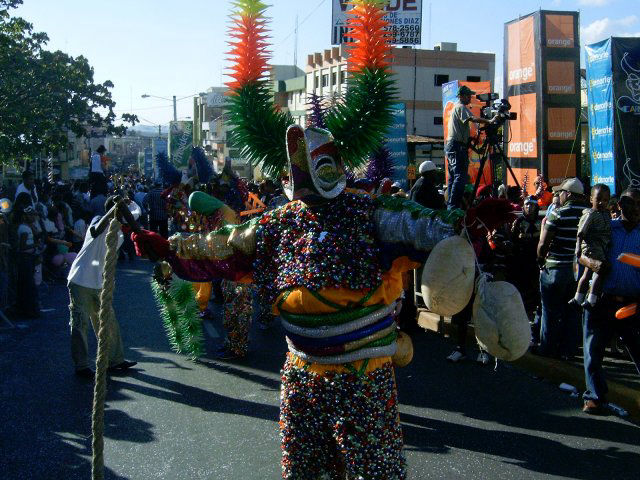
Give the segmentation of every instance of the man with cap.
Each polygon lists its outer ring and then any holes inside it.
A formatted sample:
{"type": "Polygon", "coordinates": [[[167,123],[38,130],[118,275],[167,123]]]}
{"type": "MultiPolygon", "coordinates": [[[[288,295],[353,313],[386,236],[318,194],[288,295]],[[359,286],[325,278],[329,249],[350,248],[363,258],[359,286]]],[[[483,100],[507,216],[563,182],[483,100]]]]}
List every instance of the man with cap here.
{"type": "Polygon", "coordinates": [[[467,173],[469,161],[468,153],[470,134],[470,122],[486,125],[494,122],[496,118],[489,120],[474,116],[472,112],[467,108],[475,92],[465,85],[458,89],[457,96],[459,100],[452,109],[448,124],[448,130],[444,149],[448,163],[447,208],[451,209],[460,207],[468,177],[467,173]]]}
{"type": "Polygon", "coordinates": [[[420,176],[410,191],[409,195],[411,200],[425,207],[435,209],[440,209],[444,208],[444,199],[435,186],[435,176],[437,169],[433,162],[428,160],[421,163],[419,170],[420,176]]]}
{"type": "Polygon", "coordinates": [[[558,193],[560,206],[550,213],[543,227],[537,249],[538,262],[541,267],[540,286],[542,310],[539,353],[546,356],[557,357],[570,357],[576,354],[580,332],[578,313],[566,303],[575,295],[576,284],[573,267],[579,219],[585,206],[583,202],[584,186],[578,178],[569,178],[553,189],[554,193],[558,193]]]}

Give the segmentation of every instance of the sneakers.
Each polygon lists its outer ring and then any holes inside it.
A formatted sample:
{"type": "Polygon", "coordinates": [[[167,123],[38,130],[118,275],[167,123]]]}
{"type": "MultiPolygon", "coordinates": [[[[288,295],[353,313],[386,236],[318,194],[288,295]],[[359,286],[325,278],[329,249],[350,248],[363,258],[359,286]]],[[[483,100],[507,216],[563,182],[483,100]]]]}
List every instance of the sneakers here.
{"type": "Polygon", "coordinates": [[[490,360],[490,356],[486,352],[482,351],[480,351],[476,359],[477,364],[485,365],[489,364],[490,360]]]}
{"type": "Polygon", "coordinates": [[[594,400],[585,400],[582,410],[584,413],[592,415],[605,415],[608,413],[603,404],[595,402],[594,400]]]}
{"type": "Polygon", "coordinates": [[[126,360],[114,366],[111,366],[106,370],[110,373],[123,373],[125,372],[134,366],[138,363],[134,361],[128,361],[126,360]]]}
{"type": "Polygon", "coordinates": [[[466,354],[465,354],[461,351],[457,349],[456,349],[447,357],[446,358],[449,362],[456,363],[460,362],[461,361],[466,360],[466,354]]]}

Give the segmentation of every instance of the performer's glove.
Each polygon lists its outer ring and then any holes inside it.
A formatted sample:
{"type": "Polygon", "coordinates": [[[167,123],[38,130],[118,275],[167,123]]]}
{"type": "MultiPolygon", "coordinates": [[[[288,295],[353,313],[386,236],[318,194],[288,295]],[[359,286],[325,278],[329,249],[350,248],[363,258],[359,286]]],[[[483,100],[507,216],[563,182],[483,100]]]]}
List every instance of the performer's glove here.
{"type": "Polygon", "coordinates": [[[131,238],[134,243],[137,255],[142,257],[147,256],[150,260],[155,261],[159,259],[165,258],[170,254],[169,242],[167,240],[157,233],[142,229],[140,232],[131,234],[131,238]]]}

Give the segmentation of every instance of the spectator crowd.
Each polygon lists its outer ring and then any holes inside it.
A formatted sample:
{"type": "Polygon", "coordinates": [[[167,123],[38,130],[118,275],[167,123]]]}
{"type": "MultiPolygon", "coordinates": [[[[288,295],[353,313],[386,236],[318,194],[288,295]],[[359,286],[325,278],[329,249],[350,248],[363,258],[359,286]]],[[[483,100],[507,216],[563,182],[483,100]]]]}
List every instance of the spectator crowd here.
{"type": "MultiPolygon", "coordinates": [[[[640,360],[640,337],[637,316],[616,320],[616,311],[640,298],[640,269],[616,261],[621,253],[640,254],[640,190],[629,188],[613,199],[607,185],[597,184],[588,191],[578,178],[570,178],[551,190],[541,175],[534,182],[535,193],[529,195],[518,187],[498,185],[484,185],[475,192],[470,184],[460,193],[459,206],[465,209],[489,204],[510,213],[495,225],[472,225],[467,231],[482,273],[490,274],[494,280],[505,280],[514,284],[521,294],[533,326],[532,353],[559,359],[573,359],[583,350],[586,385],[584,412],[599,414],[607,403],[607,389],[602,367],[605,348],[620,338],[638,368],[640,360]]],[[[79,253],[90,248],[87,244],[103,232],[94,229],[113,201],[114,192],[131,209],[137,209],[140,225],[166,237],[175,232],[191,230],[171,204],[181,200],[169,186],[135,173],[106,176],[97,157],[88,180],[37,184],[31,171],[25,171],[17,188],[3,187],[0,203],[0,309],[11,316],[36,318],[40,316],[39,286],[45,282],[69,282],[72,302],[85,304],[90,295],[73,282],[79,268],[72,268],[79,253]]],[[[428,161],[419,166],[419,178],[408,193],[386,179],[376,184],[362,179],[351,183],[350,188],[372,194],[383,193],[407,197],[423,206],[438,209],[447,208],[436,165],[428,161]]],[[[451,320],[458,327],[457,346],[447,359],[457,363],[467,358],[467,327],[472,320],[473,298],[466,308],[451,320]]],[[[287,203],[281,188],[270,180],[260,184],[248,183],[246,188],[269,209],[287,203]]],[[[86,319],[75,336],[77,368],[89,374],[86,357],[86,319]]],[[[135,262],[135,247],[127,235],[123,235],[119,260],[135,262]]],[[[200,187],[221,199],[227,195],[224,184],[199,187],[195,184],[186,187],[183,196],[200,187]]],[[[112,366],[127,366],[118,336],[112,366]]],[[[485,365],[490,359],[486,352],[479,351],[477,361],[485,365]]]]}

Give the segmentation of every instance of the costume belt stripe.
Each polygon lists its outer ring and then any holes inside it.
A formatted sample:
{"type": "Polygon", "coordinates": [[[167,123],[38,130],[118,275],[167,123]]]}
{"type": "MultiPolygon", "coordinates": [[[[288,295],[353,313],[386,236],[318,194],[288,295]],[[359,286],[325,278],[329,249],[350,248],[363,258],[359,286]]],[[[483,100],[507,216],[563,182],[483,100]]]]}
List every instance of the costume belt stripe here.
{"type": "Polygon", "coordinates": [[[323,346],[309,345],[301,345],[287,336],[288,341],[298,350],[302,351],[308,355],[326,356],[331,355],[336,355],[355,351],[362,349],[385,346],[394,343],[397,337],[397,325],[394,321],[390,325],[383,329],[366,336],[353,341],[334,345],[323,346]]]}
{"type": "Polygon", "coordinates": [[[387,328],[394,323],[392,316],[387,316],[377,322],[359,329],[342,334],[329,337],[317,338],[303,336],[291,333],[287,333],[287,337],[297,346],[306,351],[306,347],[326,347],[335,346],[361,339],[387,328]]]}
{"type": "Polygon", "coordinates": [[[283,328],[289,333],[311,338],[325,338],[344,334],[355,331],[367,326],[375,323],[392,313],[396,306],[395,302],[389,305],[381,306],[377,305],[335,314],[321,315],[293,315],[283,311],[280,312],[283,328]],[[294,322],[292,317],[296,317],[294,322]]]}
{"type": "Polygon", "coordinates": [[[288,343],[289,351],[304,361],[321,364],[341,364],[369,358],[375,358],[395,355],[397,348],[397,343],[394,341],[388,345],[367,347],[355,351],[337,355],[323,356],[311,355],[297,349],[289,340],[288,343]]]}

